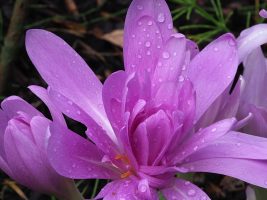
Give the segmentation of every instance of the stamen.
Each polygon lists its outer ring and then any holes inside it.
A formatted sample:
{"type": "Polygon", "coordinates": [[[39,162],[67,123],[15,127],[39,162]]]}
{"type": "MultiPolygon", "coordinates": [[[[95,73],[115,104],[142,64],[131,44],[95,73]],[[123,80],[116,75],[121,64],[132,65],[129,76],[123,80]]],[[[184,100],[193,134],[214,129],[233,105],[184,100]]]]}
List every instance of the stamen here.
{"type": "Polygon", "coordinates": [[[133,174],[129,171],[126,172],[120,175],[122,176],[120,176],[122,179],[127,178],[131,175],[133,174]]]}

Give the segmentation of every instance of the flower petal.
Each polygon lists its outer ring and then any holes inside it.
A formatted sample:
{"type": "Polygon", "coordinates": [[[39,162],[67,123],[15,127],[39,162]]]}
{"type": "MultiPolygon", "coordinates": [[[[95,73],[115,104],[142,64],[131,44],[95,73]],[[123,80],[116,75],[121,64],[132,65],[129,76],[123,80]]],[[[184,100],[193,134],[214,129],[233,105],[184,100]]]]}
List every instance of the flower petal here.
{"type": "MultiPolygon", "coordinates": [[[[154,71],[159,53],[159,49],[157,48],[162,48],[162,37],[158,28],[158,27],[152,17],[146,16],[142,16],[139,20],[134,22],[131,26],[135,27],[128,34],[130,35],[125,38],[125,42],[123,51],[124,55],[124,65],[127,73],[129,74],[133,72],[140,72],[141,76],[144,72],[152,72],[154,71]]],[[[124,33],[127,35],[127,28],[124,33]]]]}
{"type": "Polygon", "coordinates": [[[245,85],[244,90],[242,93],[242,98],[246,103],[250,103],[255,105],[258,106],[267,107],[267,101],[266,103],[267,95],[266,91],[267,77],[267,66],[265,60],[265,58],[261,49],[257,48],[251,52],[246,58],[243,63],[244,67],[244,72],[243,76],[245,81],[245,85]]]}
{"type": "Polygon", "coordinates": [[[195,185],[189,182],[184,180],[178,179],[172,187],[161,190],[161,191],[166,199],[169,200],[181,200],[179,199],[188,200],[210,200],[210,198],[199,188],[195,185]]]}
{"type": "Polygon", "coordinates": [[[267,152],[266,148],[267,144],[267,139],[238,132],[231,131],[209,144],[205,147],[197,151],[189,157],[189,160],[195,160],[215,158],[226,157],[233,158],[252,159],[265,160],[267,157],[267,152]]]}
{"type": "Polygon", "coordinates": [[[1,105],[2,109],[6,114],[9,117],[7,118],[12,118],[18,115],[18,112],[28,113],[26,114],[30,117],[36,116],[43,116],[40,112],[28,103],[19,97],[15,96],[11,96],[2,101],[1,105]]]}
{"type": "Polygon", "coordinates": [[[173,153],[169,155],[169,160],[174,164],[181,161],[190,155],[204,148],[223,136],[225,134],[230,131],[233,126],[236,122],[237,121],[233,118],[229,118],[231,119],[226,119],[218,122],[204,129],[200,130],[196,133],[190,137],[181,145],[179,145],[177,149],[173,153]]]}
{"type": "Polygon", "coordinates": [[[246,116],[249,113],[253,114],[252,115],[251,119],[248,121],[242,130],[243,131],[252,135],[258,135],[256,136],[266,137],[267,135],[267,110],[263,108],[258,107],[252,104],[248,104],[244,102],[243,102],[239,110],[241,118],[242,117],[246,116]]]}
{"type": "Polygon", "coordinates": [[[154,189],[150,188],[148,188],[146,184],[145,188],[142,184],[143,182],[136,180],[129,179],[125,179],[123,180],[117,180],[107,184],[100,192],[95,199],[99,199],[103,198],[103,200],[114,200],[123,199],[132,200],[141,199],[158,200],[157,193],[154,189]],[[144,193],[146,193],[148,192],[150,193],[149,197],[144,197],[144,193]]]}
{"type": "Polygon", "coordinates": [[[70,178],[77,179],[94,178],[98,178],[109,179],[118,178],[119,174],[111,165],[101,162],[102,157],[103,158],[104,154],[99,151],[96,146],[89,141],[76,134],[65,128],[61,127],[57,124],[51,124],[51,137],[49,141],[48,148],[48,156],[53,167],[59,174],[70,178]]]}
{"type": "Polygon", "coordinates": [[[125,26],[124,28],[125,32],[125,36],[124,40],[127,42],[131,41],[129,33],[131,33],[134,28],[135,28],[134,23],[135,25],[137,21],[144,16],[149,16],[154,21],[155,21],[160,30],[160,32],[165,42],[168,39],[173,32],[173,26],[171,13],[165,0],[145,0],[147,1],[139,0],[133,0],[128,10],[125,22],[125,26]]]}
{"type": "Polygon", "coordinates": [[[237,39],[238,46],[239,62],[242,62],[250,53],[261,45],[267,42],[267,24],[258,24],[242,31],[240,35],[237,39]]]}
{"type": "Polygon", "coordinates": [[[214,41],[198,54],[194,58],[190,64],[188,71],[188,75],[189,79],[193,82],[194,88],[196,91],[196,120],[198,120],[209,107],[217,98],[228,86],[234,78],[238,65],[237,48],[236,43],[234,37],[230,34],[225,34],[214,41]]]}
{"type": "Polygon", "coordinates": [[[57,121],[63,124],[65,124],[65,121],[63,116],[61,112],[56,107],[51,100],[48,95],[47,89],[44,88],[39,86],[32,85],[32,86],[27,87],[37,96],[45,103],[49,110],[51,114],[54,121],[57,121]]]}
{"type": "Polygon", "coordinates": [[[80,107],[74,102],[71,101],[61,94],[51,89],[49,91],[49,96],[55,104],[57,107],[59,109],[65,114],[73,119],[82,123],[87,126],[87,130],[86,133],[89,138],[104,152],[109,155],[114,156],[117,139],[114,135],[113,131],[108,133],[99,125],[80,107]]]}
{"type": "Polygon", "coordinates": [[[232,158],[218,158],[214,157],[216,158],[205,159],[193,161],[182,166],[188,168],[190,172],[201,172],[216,173],[234,177],[249,183],[262,187],[267,188],[267,177],[266,173],[267,161],[259,160],[238,159],[232,158]]]}
{"type": "Polygon", "coordinates": [[[102,93],[105,110],[110,121],[112,125],[115,130],[115,134],[121,129],[123,125],[125,125],[123,120],[123,106],[122,101],[123,97],[123,93],[127,79],[127,74],[123,71],[117,71],[119,72],[112,73],[107,79],[104,84],[103,89],[103,93],[102,93]]]}
{"type": "Polygon", "coordinates": [[[107,119],[104,109],[102,99],[102,84],[80,56],[65,42],[60,38],[52,33],[44,30],[36,29],[27,31],[26,40],[26,49],[31,60],[43,78],[51,88],[59,92],[66,97],[77,104],[87,112],[97,123],[102,125],[102,127],[108,131],[112,129],[110,124],[107,119]]]}
{"type": "Polygon", "coordinates": [[[153,77],[152,84],[160,84],[163,82],[167,82],[169,81],[174,82],[179,80],[178,78],[181,73],[185,60],[186,46],[186,41],[185,37],[181,34],[175,34],[168,40],[160,52],[162,53],[159,56],[159,57],[156,69],[153,77]]]}

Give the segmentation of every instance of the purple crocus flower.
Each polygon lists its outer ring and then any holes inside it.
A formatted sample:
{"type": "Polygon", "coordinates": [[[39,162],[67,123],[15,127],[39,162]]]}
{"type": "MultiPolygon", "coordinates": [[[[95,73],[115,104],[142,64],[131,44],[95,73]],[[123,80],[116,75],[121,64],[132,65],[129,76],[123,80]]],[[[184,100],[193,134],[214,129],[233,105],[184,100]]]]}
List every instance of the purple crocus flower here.
{"type": "Polygon", "coordinates": [[[244,70],[243,78],[245,83],[241,96],[241,100],[239,110],[238,108],[238,113],[240,117],[244,117],[249,113],[253,114],[251,118],[243,129],[244,132],[260,136],[267,137],[267,92],[266,88],[267,80],[267,68],[266,59],[261,49],[261,45],[267,42],[267,24],[259,24],[245,30],[241,33],[237,40],[238,41],[238,45],[240,62],[243,62],[244,70]]]}
{"type": "Polygon", "coordinates": [[[212,124],[200,130],[196,129],[196,125],[202,116],[222,93],[227,90],[235,75],[238,63],[237,45],[234,37],[230,34],[225,34],[214,41],[199,53],[193,41],[188,40],[181,34],[174,33],[170,12],[164,0],[134,0],[128,11],[125,26],[124,51],[124,61],[125,71],[118,71],[109,76],[103,86],[83,60],[72,48],[61,39],[52,33],[42,30],[28,30],[26,40],[26,46],[29,56],[39,72],[50,88],[49,95],[55,105],[66,115],[86,125],[87,129],[86,133],[89,140],[82,137],[57,123],[53,123],[50,128],[52,133],[48,147],[48,154],[52,165],[59,174],[70,178],[85,179],[89,178],[108,179],[113,180],[102,189],[96,198],[113,199],[158,199],[157,191],[161,191],[167,199],[210,199],[207,195],[196,186],[189,182],[175,178],[176,173],[199,172],[219,173],[235,177],[262,187],[267,187],[266,160],[267,156],[266,139],[231,131],[236,124],[235,118],[228,118],[212,124]]]}
{"type": "MultiPolygon", "coordinates": [[[[49,163],[47,156],[47,146],[50,135],[49,128],[50,121],[46,118],[38,111],[33,107],[22,99],[16,96],[12,96],[4,100],[1,104],[2,109],[0,109],[0,169],[4,171],[8,175],[19,183],[39,192],[50,194],[53,194],[61,199],[81,199],[81,198],[72,180],[63,177],[56,173],[49,163]]],[[[46,90],[40,87],[32,86],[31,89],[39,95],[46,102],[53,114],[54,118],[60,120],[60,114],[58,114],[48,98],[46,90]]]]}

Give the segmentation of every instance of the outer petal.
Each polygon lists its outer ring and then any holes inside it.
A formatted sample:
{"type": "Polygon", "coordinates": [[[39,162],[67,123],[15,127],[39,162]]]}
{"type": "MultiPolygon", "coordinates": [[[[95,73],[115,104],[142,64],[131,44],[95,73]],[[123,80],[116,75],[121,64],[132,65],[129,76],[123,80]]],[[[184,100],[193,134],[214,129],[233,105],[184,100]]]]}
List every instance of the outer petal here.
{"type": "Polygon", "coordinates": [[[10,120],[5,135],[5,141],[4,145],[7,156],[7,161],[9,166],[12,171],[13,178],[22,184],[28,187],[39,191],[48,192],[54,191],[53,186],[55,185],[51,185],[50,178],[51,172],[47,169],[48,163],[39,158],[43,158],[42,157],[36,147],[32,138],[29,134],[28,130],[24,129],[27,126],[22,124],[17,124],[16,120],[10,120]]]}
{"type": "Polygon", "coordinates": [[[189,182],[190,181],[186,181],[179,179],[177,181],[176,179],[175,185],[169,188],[168,188],[161,190],[163,194],[167,200],[182,200],[180,199],[187,200],[210,200],[210,198],[199,188],[195,185],[189,182]]]}
{"type": "Polygon", "coordinates": [[[69,100],[64,96],[51,89],[49,92],[49,95],[57,107],[59,109],[65,114],[72,118],[73,119],[78,121],[86,125],[87,129],[86,133],[91,140],[104,152],[109,155],[115,156],[114,155],[115,150],[116,152],[116,146],[112,139],[110,138],[114,138],[117,143],[117,138],[113,137],[115,133],[111,132],[108,133],[99,125],[86,113],[84,111],[81,107],[79,107],[76,103],[69,100]],[[110,137],[108,136],[111,135],[110,137]]]}
{"type": "Polygon", "coordinates": [[[196,91],[196,120],[198,120],[209,107],[217,98],[228,86],[232,81],[235,75],[238,65],[237,48],[234,37],[230,34],[225,34],[210,44],[203,50],[198,54],[196,55],[190,64],[188,71],[188,75],[189,79],[193,82],[194,88],[196,91]]]}
{"type": "Polygon", "coordinates": [[[261,45],[267,42],[267,24],[258,24],[242,31],[239,37],[237,38],[238,46],[239,62],[242,62],[250,53],[261,45]]]}
{"type": "Polygon", "coordinates": [[[104,155],[98,150],[96,146],[89,141],[74,133],[67,129],[55,124],[52,124],[51,131],[51,137],[49,141],[48,150],[48,156],[51,163],[54,169],[60,174],[66,177],[77,179],[92,178],[112,179],[119,177],[118,171],[116,171],[114,167],[100,161],[104,155]]]}
{"type": "Polygon", "coordinates": [[[266,173],[267,161],[251,160],[246,159],[224,158],[212,158],[208,159],[204,159],[196,161],[192,161],[182,166],[188,168],[190,172],[205,172],[223,174],[225,175],[234,177],[252,184],[262,187],[267,188],[267,177],[266,173]]]}
{"type": "Polygon", "coordinates": [[[106,130],[111,132],[111,126],[107,119],[104,109],[102,99],[102,84],[90,69],[82,58],[67,44],[62,39],[48,31],[42,30],[34,29],[28,31],[26,37],[26,48],[30,58],[43,78],[52,88],[65,96],[73,102],[75,102],[89,114],[97,123],[102,125],[106,130]]]}
{"type": "Polygon", "coordinates": [[[65,121],[63,116],[61,112],[55,106],[51,101],[48,95],[47,89],[37,86],[34,85],[27,87],[37,96],[45,103],[52,115],[53,120],[56,121],[61,122],[59,123],[65,124],[65,121]]]}
{"type": "MultiPolygon", "coordinates": [[[[232,85],[229,85],[229,86],[213,103],[200,119],[196,125],[195,124],[196,129],[203,128],[201,127],[206,127],[217,121],[236,116],[240,103],[240,97],[245,85],[244,80],[241,76],[239,80],[236,84],[234,89],[230,95],[230,92],[232,85]]],[[[248,113],[246,113],[245,116],[241,117],[241,119],[246,117],[248,113]]]]}
{"type": "Polygon", "coordinates": [[[189,138],[181,145],[175,150],[171,156],[170,154],[169,160],[174,164],[181,161],[190,155],[209,145],[210,144],[214,143],[217,139],[221,137],[229,131],[230,131],[232,127],[236,121],[233,117],[232,119],[228,119],[220,121],[200,131],[189,138]]]}
{"type": "Polygon", "coordinates": [[[245,102],[253,104],[257,106],[267,107],[267,94],[266,90],[267,78],[267,66],[265,60],[265,58],[261,49],[262,48],[257,48],[251,52],[246,58],[243,63],[244,65],[244,74],[243,76],[245,81],[245,85],[244,90],[242,93],[242,98],[245,102]]]}
{"type": "Polygon", "coordinates": [[[266,148],[267,144],[267,139],[255,136],[248,135],[244,133],[234,132],[229,132],[198,151],[197,151],[188,158],[190,160],[196,160],[212,158],[219,158],[221,157],[234,158],[266,160],[267,156],[267,152],[266,148]]]}
{"type": "MultiPolygon", "coordinates": [[[[158,28],[158,27],[152,17],[146,16],[142,16],[139,20],[134,22],[131,26],[134,27],[128,34],[131,34],[125,38],[124,51],[124,60],[126,72],[129,74],[133,72],[139,71],[141,75],[145,72],[143,71],[153,72],[156,65],[159,54],[159,48],[162,48],[162,37],[158,28]]],[[[127,35],[127,28],[124,33],[127,35]]]]}
{"type": "MultiPolygon", "coordinates": [[[[0,109],[0,158],[1,156],[3,160],[4,159],[6,158],[4,150],[4,135],[8,122],[8,118],[4,112],[0,109]]],[[[4,160],[3,161],[4,163],[4,160]]]]}
{"type": "Polygon", "coordinates": [[[18,115],[18,111],[19,112],[27,113],[27,114],[30,118],[34,116],[43,116],[42,114],[31,105],[19,97],[15,96],[13,96],[6,98],[1,104],[1,106],[3,110],[6,114],[9,117],[7,118],[12,118],[18,115]]]}

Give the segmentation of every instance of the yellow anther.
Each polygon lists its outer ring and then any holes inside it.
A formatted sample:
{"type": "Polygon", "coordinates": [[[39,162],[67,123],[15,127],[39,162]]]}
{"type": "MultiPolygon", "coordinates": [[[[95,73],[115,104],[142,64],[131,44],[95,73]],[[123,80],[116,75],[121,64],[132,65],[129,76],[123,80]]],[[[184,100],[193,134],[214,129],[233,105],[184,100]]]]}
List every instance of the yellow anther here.
{"type": "Polygon", "coordinates": [[[126,172],[120,175],[122,176],[120,176],[122,179],[127,178],[131,175],[133,174],[129,171],[126,172]]]}

